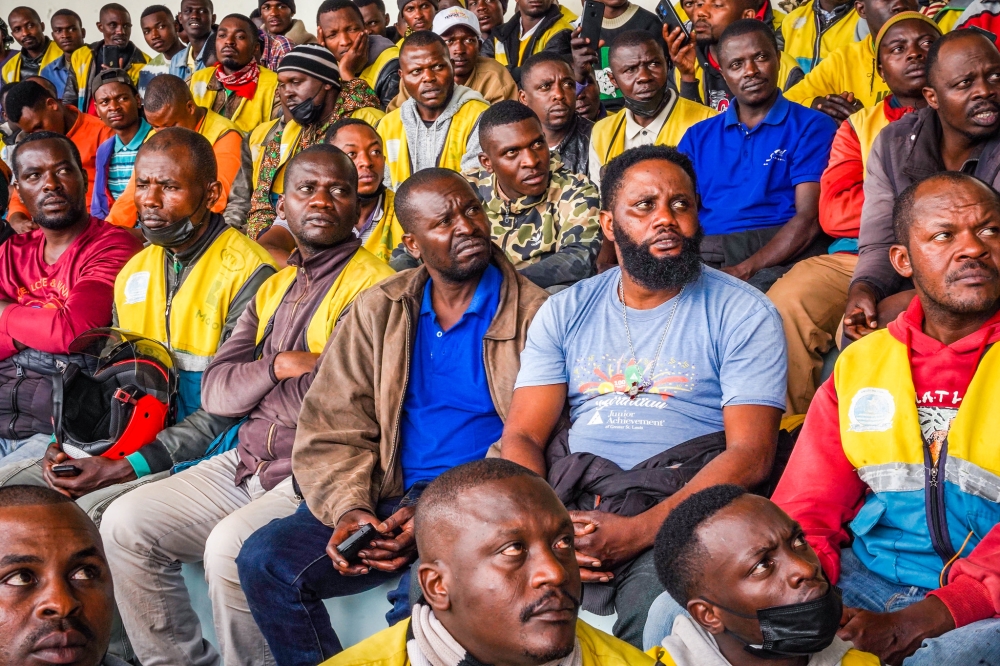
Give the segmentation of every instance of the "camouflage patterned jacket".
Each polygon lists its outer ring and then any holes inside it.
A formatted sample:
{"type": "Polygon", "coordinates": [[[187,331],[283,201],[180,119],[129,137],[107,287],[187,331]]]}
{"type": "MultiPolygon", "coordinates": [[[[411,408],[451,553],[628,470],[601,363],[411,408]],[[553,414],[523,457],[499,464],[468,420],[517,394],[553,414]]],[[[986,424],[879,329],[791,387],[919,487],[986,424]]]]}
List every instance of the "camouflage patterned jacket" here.
{"type": "Polygon", "coordinates": [[[595,274],[595,267],[602,240],[599,224],[600,197],[597,189],[586,176],[571,173],[554,156],[550,163],[550,181],[547,191],[538,197],[525,197],[511,201],[498,190],[494,177],[484,169],[468,171],[464,174],[476,190],[491,224],[492,237],[521,274],[542,288],[558,285],[568,285],[595,274]]]}

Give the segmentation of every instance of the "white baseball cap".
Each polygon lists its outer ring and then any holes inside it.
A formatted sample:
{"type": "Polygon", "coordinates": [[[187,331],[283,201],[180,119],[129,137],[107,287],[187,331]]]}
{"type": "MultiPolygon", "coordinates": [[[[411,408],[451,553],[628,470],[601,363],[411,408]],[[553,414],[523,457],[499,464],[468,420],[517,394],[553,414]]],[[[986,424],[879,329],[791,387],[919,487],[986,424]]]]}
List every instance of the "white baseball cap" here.
{"type": "Polygon", "coordinates": [[[460,6],[453,6],[440,11],[434,17],[432,29],[437,35],[442,36],[453,27],[461,25],[470,28],[482,41],[482,35],[477,16],[471,11],[460,6]]]}

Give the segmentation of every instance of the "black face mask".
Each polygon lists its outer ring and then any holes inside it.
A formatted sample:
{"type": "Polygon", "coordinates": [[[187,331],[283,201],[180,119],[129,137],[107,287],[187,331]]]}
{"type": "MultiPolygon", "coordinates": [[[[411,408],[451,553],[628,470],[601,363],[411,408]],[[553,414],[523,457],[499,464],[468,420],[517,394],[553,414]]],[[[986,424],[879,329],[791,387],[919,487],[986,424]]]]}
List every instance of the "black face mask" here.
{"type": "Polygon", "coordinates": [[[661,109],[666,93],[666,86],[652,98],[646,101],[641,101],[626,97],[623,98],[624,104],[635,116],[646,117],[654,117],[661,109]]]}
{"type": "MultiPolygon", "coordinates": [[[[311,98],[289,109],[294,120],[301,126],[309,126],[319,121],[323,111],[322,100],[318,105],[315,98],[311,98]]],[[[322,87],[318,96],[321,98],[325,96],[326,91],[322,87]]]]}
{"type": "Polygon", "coordinates": [[[146,240],[154,245],[170,249],[178,247],[186,243],[194,236],[196,229],[193,224],[190,217],[186,217],[174,223],[154,230],[139,222],[138,227],[146,240]]]}
{"type": "Polygon", "coordinates": [[[839,628],[843,608],[840,590],[832,585],[827,594],[812,601],[768,608],[758,610],[755,616],[743,614],[704,598],[704,600],[741,618],[758,620],[763,637],[763,645],[757,646],[748,644],[744,639],[727,630],[725,631],[744,644],[745,651],[761,659],[786,659],[790,657],[811,655],[820,652],[830,646],[839,628]]]}

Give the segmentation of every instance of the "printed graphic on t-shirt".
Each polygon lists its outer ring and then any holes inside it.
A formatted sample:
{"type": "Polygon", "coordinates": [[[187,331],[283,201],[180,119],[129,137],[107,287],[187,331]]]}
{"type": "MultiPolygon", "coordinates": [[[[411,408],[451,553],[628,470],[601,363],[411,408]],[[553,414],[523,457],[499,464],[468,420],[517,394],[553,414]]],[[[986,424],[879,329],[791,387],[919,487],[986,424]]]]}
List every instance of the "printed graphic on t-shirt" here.
{"type": "Polygon", "coordinates": [[[602,102],[612,99],[618,99],[623,97],[623,95],[613,82],[611,76],[611,71],[608,54],[609,54],[609,46],[602,46],[599,54],[600,62],[600,66],[594,68],[594,72],[595,78],[598,84],[602,102]]]}
{"type": "Polygon", "coordinates": [[[926,392],[917,398],[917,405],[918,417],[924,441],[930,452],[932,464],[937,465],[941,449],[949,433],[952,424],[958,412],[958,407],[962,399],[957,392],[940,390],[926,392]]]}

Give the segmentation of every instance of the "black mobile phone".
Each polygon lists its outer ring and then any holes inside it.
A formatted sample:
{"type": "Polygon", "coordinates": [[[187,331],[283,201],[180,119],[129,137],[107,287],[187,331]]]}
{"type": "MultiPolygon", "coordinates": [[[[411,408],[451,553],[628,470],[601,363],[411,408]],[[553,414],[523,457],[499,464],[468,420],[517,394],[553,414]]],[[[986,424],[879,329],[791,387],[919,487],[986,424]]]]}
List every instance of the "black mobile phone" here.
{"type": "Polygon", "coordinates": [[[686,38],[690,40],[691,35],[686,22],[681,20],[675,9],[669,0],[660,0],[656,7],[656,13],[661,22],[668,26],[670,32],[679,27],[682,31],[686,38]]]}
{"type": "Polygon", "coordinates": [[[80,474],[82,470],[74,465],[70,464],[60,464],[52,466],[52,473],[58,477],[74,477],[80,474]]]}
{"type": "Polygon", "coordinates": [[[589,39],[589,46],[595,50],[599,49],[600,36],[602,30],[605,4],[596,0],[588,0],[584,3],[581,21],[581,38],[589,39]]]}
{"type": "Polygon", "coordinates": [[[118,46],[110,45],[104,45],[103,50],[104,63],[103,64],[109,68],[121,68],[120,57],[120,51],[118,46]]]}
{"type": "Polygon", "coordinates": [[[370,541],[379,534],[371,524],[365,524],[338,546],[338,552],[347,560],[349,564],[355,564],[359,562],[358,555],[359,551],[369,546],[370,541]]]}

